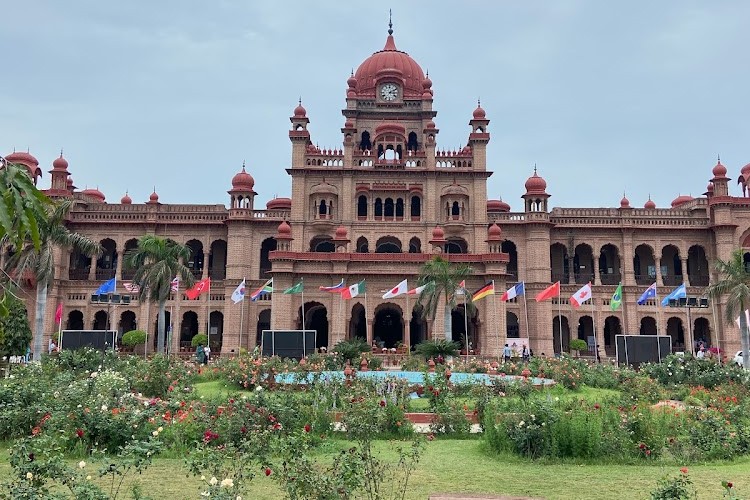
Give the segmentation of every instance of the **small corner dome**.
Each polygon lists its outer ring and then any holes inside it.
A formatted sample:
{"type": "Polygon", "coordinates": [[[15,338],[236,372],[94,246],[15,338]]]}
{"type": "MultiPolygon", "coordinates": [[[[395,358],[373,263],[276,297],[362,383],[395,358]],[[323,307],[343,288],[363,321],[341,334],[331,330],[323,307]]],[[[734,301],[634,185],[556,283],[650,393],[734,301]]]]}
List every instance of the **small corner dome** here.
{"type": "Polygon", "coordinates": [[[505,202],[501,199],[497,200],[487,200],[487,211],[492,213],[501,212],[509,212],[511,208],[509,204],[505,202]]]}
{"type": "Polygon", "coordinates": [[[154,204],[158,203],[159,199],[159,197],[155,190],[154,190],[150,196],[149,198],[149,202],[147,203],[154,204]]]}
{"type": "Polygon", "coordinates": [[[289,224],[284,219],[279,225],[277,229],[277,231],[278,235],[285,236],[290,236],[291,234],[291,228],[289,224]]]}
{"type": "Polygon", "coordinates": [[[283,197],[279,197],[268,201],[266,205],[266,209],[268,210],[291,209],[292,201],[290,198],[283,197]]]}
{"type": "Polygon", "coordinates": [[[100,190],[93,188],[89,189],[86,189],[81,192],[83,194],[90,197],[95,199],[101,202],[105,202],[105,196],[100,190]]]}
{"type": "Polygon", "coordinates": [[[336,229],[335,234],[335,239],[346,239],[348,235],[348,232],[346,228],[342,225],[336,229]]]}
{"type": "Polygon", "coordinates": [[[480,106],[482,105],[478,105],[476,109],[473,112],[473,118],[476,119],[485,119],[486,115],[485,110],[480,106]]]}
{"type": "Polygon", "coordinates": [[[126,192],[124,196],[121,198],[120,203],[124,205],[128,205],[132,204],[132,201],[131,196],[130,198],[127,192],[126,192]]]}
{"type": "Polygon", "coordinates": [[[644,208],[647,209],[655,209],[656,207],[656,205],[654,201],[649,198],[644,205],[644,208]]]}
{"type": "Polygon", "coordinates": [[[496,222],[489,227],[488,231],[488,235],[490,239],[497,239],[501,236],[502,232],[501,228],[498,226],[496,222]]]}
{"type": "Polygon", "coordinates": [[[250,174],[246,172],[244,164],[242,170],[238,173],[232,178],[232,188],[235,190],[247,190],[252,191],[254,186],[254,179],[250,174]]]}
{"type": "Polygon", "coordinates": [[[437,226],[433,229],[432,234],[432,239],[435,240],[440,240],[444,239],[445,234],[443,229],[439,226],[437,226]]]}
{"type": "Polygon", "coordinates": [[[674,208],[693,200],[694,199],[692,196],[688,195],[680,195],[671,202],[671,207],[674,208]]]}
{"type": "Polygon", "coordinates": [[[69,165],[67,160],[63,157],[62,152],[61,155],[53,161],[52,165],[54,170],[67,170],[67,169],[69,165]]]}
{"type": "Polygon", "coordinates": [[[627,197],[624,195],[620,201],[620,208],[630,208],[630,203],[627,197]]]}
{"type": "Polygon", "coordinates": [[[296,108],[295,106],[294,113],[294,117],[297,118],[302,118],[306,117],[306,109],[302,106],[301,101],[296,108]]]}
{"type": "Polygon", "coordinates": [[[529,177],[525,183],[525,187],[527,194],[541,194],[545,193],[547,185],[546,181],[542,177],[538,176],[536,170],[533,175],[534,176],[529,177]]]}
{"type": "Polygon", "coordinates": [[[750,177],[750,163],[749,163],[742,167],[741,172],[742,176],[746,178],[748,178],[749,175],[750,177]]]}
{"type": "Polygon", "coordinates": [[[715,166],[714,166],[712,170],[712,174],[716,177],[722,177],[726,176],[727,172],[727,170],[725,166],[724,166],[719,160],[715,166]]]}

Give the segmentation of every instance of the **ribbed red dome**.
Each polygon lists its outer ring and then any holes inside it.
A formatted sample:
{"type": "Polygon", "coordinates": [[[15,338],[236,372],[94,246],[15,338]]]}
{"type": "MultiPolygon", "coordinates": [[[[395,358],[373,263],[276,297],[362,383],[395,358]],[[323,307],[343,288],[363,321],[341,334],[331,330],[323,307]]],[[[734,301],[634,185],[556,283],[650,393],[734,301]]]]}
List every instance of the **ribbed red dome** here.
{"type": "Polygon", "coordinates": [[[393,36],[389,35],[383,50],[376,52],[364,61],[358,68],[355,75],[357,85],[356,89],[358,94],[374,95],[376,91],[377,79],[381,76],[387,75],[396,77],[403,82],[403,94],[410,97],[421,96],[423,92],[424,73],[418,63],[411,58],[407,53],[400,51],[396,48],[393,36]]]}
{"type": "Polygon", "coordinates": [[[482,105],[478,105],[476,109],[474,110],[473,114],[473,118],[476,119],[485,119],[486,115],[485,110],[480,106],[482,105]]]}
{"type": "Polygon", "coordinates": [[[335,234],[335,239],[339,240],[346,239],[348,235],[348,232],[345,226],[340,226],[336,229],[335,234]]]}
{"type": "MultiPolygon", "coordinates": [[[[722,177],[726,176],[727,172],[727,171],[726,167],[722,165],[720,161],[718,161],[716,165],[713,167],[712,172],[715,178],[716,177],[722,177]]],[[[750,164],[747,166],[750,167],[750,164]]]]}
{"type": "Polygon", "coordinates": [[[59,157],[54,160],[52,164],[54,170],[67,170],[69,164],[68,163],[61,153],[59,157]]]}
{"type": "Polygon", "coordinates": [[[86,189],[82,191],[82,194],[92,197],[102,202],[106,201],[105,200],[105,196],[102,192],[97,189],[92,188],[90,189],[86,189]]]}
{"type": "Polygon", "coordinates": [[[279,225],[277,229],[277,232],[279,236],[290,236],[291,234],[291,228],[289,224],[285,221],[282,221],[279,225]]]}
{"type": "Polygon", "coordinates": [[[38,165],[38,160],[34,156],[27,152],[15,152],[14,152],[6,156],[5,157],[6,161],[13,163],[30,163],[34,165],[38,165]]]}
{"type": "Polygon", "coordinates": [[[443,240],[445,235],[444,230],[439,226],[437,226],[433,229],[432,234],[432,239],[435,240],[443,240]]]}
{"type": "Polygon", "coordinates": [[[527,194],[546,194],[546,190],[547,184],[545,180],[537,174],[535,169],[533,176],[529,177],[525,183],[525,187],[527,194]]]}
{"type": "Polygon", "coordinates": [[[428,75],[426,75],[422,83],[423,89],[427,90],[431,88],[433,83],[431,79],[430,79],[428,75]]]}
{"type": "Polygon", "coordinates": [[[685,203],[693,200],[694,199],[692,196],[686,195],[680,195],[671,202],[672,209],[673,208],[674,208],[685,203]]]}
{"type": "Polygon", "coordinates": [[[627,197],[624,195],[620,201],[620,207],[623,208],[630,208],[630,203],[627,197]]]}
{"type": "Polygon", "coordinates": [[[158,203],[159,197],[155,190],[153,191],[149,198],[149,204],[154,204],[158,203]]]}
{"type": "Polygon", "coordinates": [[[278,197],[280,198],[275,198],[267,202],[266,207],[268,210],[291,209],[292,203],[292,199],[284,197],[278,197]]]}
{"type": "Polygon", "coordinates": [[[649,198],[645,204],[644,203],[644,208],[647,209],[655,209],[656,207],[656,205],[654,201],[649,198]]]}
{"type": "Polygon", "coordinates": [[[120,202],[122,204],[128,205],[132,204],[132,200],[129,196],[127,192],[126,193],[121,199],[120,202]]]}
{"type": "Polygon", "coordinates": [[[500,199],[501,200],[487,200],[487,212],[509,212],[511,208],[509,204],[500,199]]]}
{"type": "Polygon", "coordinates": [[[244,164],[242,170],[238,173],[232,178],[232,186],[233,190],[245,190],[252,191],[254,186],[254,179],[250,174],[246,172],[244,164]]]}
{"type": "Polygon", "coordinates": [[[74,187],[73,185],[74,183],[73,178],[69,176],[67,179],[66,183],[69,188],[74,187]]]}
{"type": "Polygon", "coordinates": [[[706,194],[711,193],[713,193],[714,189],[714,183],[709,181],[706,188],[706,194]]]}
{"type": "Polygon", "coordinates": [[[488,239],[493,240],[495,240],[500,239],[502,232],[501,228],[496,224],[498,223],[494,223],[489,227],[488,232],[488,239]]]}
{"type": "Polygon", "coordinates": [[[748,163],[748,164],[743,167],[742,166],[741,173],[746,179],[750,173],[750,163],[748,163]]]}
{"type": "Polygon", "coordinates": [[[306,109],[302,106],[301,101],[296,108],[294,110],[294,117],[297,118],[302,118],[306,117],[306,109]]]}
{"type": "Polygon", "coordinates": [[[347,83],[348,87],[353,89],[356,88],[357,83],[357,79],[353,74],[347,79],[347,83]]]}

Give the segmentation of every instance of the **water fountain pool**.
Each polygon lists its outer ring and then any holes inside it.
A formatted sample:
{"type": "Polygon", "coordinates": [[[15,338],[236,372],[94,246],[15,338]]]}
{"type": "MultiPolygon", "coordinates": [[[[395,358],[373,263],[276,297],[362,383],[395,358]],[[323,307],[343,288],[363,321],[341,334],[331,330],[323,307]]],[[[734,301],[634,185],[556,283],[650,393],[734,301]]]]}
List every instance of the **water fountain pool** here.
{"type": "MultiPolygon", "coordinates": [[[[511,375],[492,375],[484,373],[471,373],[453,372],[450,381],[458,384],[469,383],[491,385],[493,379],[500,379],[506,382],[520,382],[524,377],[511,375]]],[[[422,372],[408,371],[388,371],[357,371],[356,378],[367,378],[377,380],[381,380],[397,378],[403,379],[413,384],[424,384],[424,376],[422,372]]],[[[277,374],[275,378],[277,383],[286,384],[297,383],[304,384],[312,381],[314,376],[330,380],[338,379],[343,380],[345,377],[343,371],[323,371],[318,374],[308,374],[307,378],[300,378],[300,374],[277,374]]],[[[555,380],[530,376],[529,379],[534,386],[550,386],[555,384],[555,380]]]]}

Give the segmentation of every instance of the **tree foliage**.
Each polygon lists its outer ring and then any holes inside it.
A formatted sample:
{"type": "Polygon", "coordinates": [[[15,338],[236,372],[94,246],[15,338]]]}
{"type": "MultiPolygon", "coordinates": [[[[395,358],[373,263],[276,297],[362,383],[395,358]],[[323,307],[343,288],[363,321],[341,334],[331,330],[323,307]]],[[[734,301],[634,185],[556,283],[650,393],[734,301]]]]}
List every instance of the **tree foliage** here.
{"type": "Polygon", "coordinates": [[[22,301],[15,297],[9,295],[6,304],[8,308],[8,314],[0,318],[0,357],[24,355],[32,339],[32,335],[28,319],[28,313],[22,301]]]}
{"type": "Polygon", "coordinates": [[[123,334],[122,339],[122,344],[129,347],[133,347],[137,345],[144,344],[147,338],[147,332],[140,330],[132,330],[123,334]]]}
{"type": "MultiPolygon", "coordinates": [[[[436,256],[423,265],[420,271],[419,284],[427,286],[419,296],[418,303],[421,307],[423,317],[427,319],[434,319],[439,306],[442,304],[444,308],[445,326],[445,338],[450,341],[452,337],[452,330],[451,311],[456,308],[459,295],[455,292],[460,288],[460,283],[473,273],[472,268],[466,264],[453,264],[441,256],[436,256]]],[[[471,301],[471,294],[464,290],[468,315],[473,309],[473,305],[471,301]]]]}

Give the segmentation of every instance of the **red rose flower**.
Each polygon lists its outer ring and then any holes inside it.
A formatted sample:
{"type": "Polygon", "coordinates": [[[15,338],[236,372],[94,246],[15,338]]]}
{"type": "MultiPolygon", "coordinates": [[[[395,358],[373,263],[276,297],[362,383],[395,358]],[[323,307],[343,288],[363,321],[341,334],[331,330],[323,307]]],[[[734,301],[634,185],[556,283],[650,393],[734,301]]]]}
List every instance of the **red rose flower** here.
{"type": "Polygon", "coordinates": [[[308,424],[307,423],[304,427],[304,432],[309,433],[311,430],[311,426],[308,424]]]}
{"type": "Polygon", "coordinates": [[[386,405],[386,401],[384,400],[380,400],[379,404],[381,407],[385,407],[386,405]]]}
{"type": "Polygon", "coordinates": [[[688,468],[686,467],[682,467],[680,470],[680,471],[682,474],[686,474],[687,476],[688,472],[688,468]]]}
{"type": "Polygon", "coordinates": [[[733,483],[731,482],[727,482],[727,488],[731,489],[733,487],[733,483]]]}
{"type": "Polygon", "coordinates": [[[600,406],[597,402],[595,405],[594,403],[594,407],[596,410],[600,409],[600,406]]]}
{"type": "Polygon", "coordinates": [[[272,474],[272,470],[270,468],[266,468],[264,472],[266,476],[270,476],[272,474]]]}
{"type": "Polygon", "coordinates": [[[79,428],[80,429],[76,429],[75,433],[78,438],[83,438],[84,436],[84,432],[83,430],[79,428]]]}

